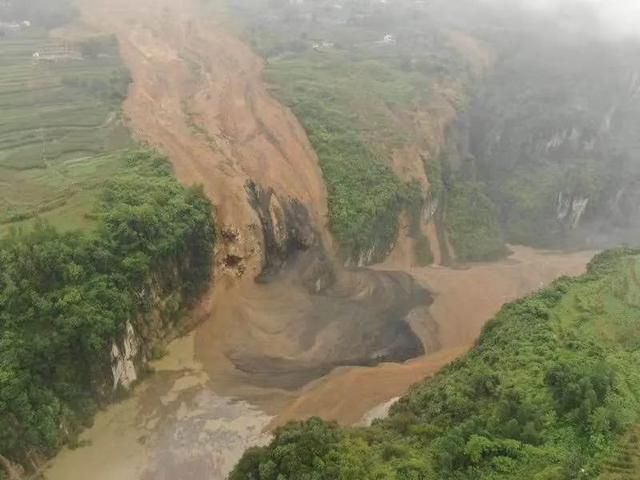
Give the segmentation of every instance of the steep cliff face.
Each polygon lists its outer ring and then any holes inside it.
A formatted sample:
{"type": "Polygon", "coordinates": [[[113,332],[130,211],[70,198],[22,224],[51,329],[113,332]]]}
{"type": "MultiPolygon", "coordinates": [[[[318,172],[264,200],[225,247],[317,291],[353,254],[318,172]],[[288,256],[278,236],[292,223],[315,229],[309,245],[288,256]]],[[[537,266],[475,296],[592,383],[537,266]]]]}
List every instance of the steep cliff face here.
{"type": "Polygon", "coordinates": [[[490,258],[504,254],[504,242],[546,247],[604,247],[637,242],[639,228],[637,206],[640,166],[636,160],[640,152],[635,128],[640,118],[640,77],[637,68],[640,46],[635,39],[614,40],[600,35],[597,28],[579,15],[559,19],[520,9],[515,3],[497,2],[480,5],[476,2],[463,1],[453,5],[433,1],[428,10],[450,28],[456,51],[466,62],[468,72],[457,72],[465,101],[456,103],[454,119],[447,124],[444,140],[433,142],[439,154],[426,156],[430,187],[424,217],[436,219],[440,248],[450,246],[451,256],[463,261],[490,258]]]}
{"type": "Polygon", "coordinates": [[[265,189],[250,181],[245,187],[251,203],[259,218],[264,241],[263,268],[256,281],[262,283],[267,283],[277,277],[280,272],[296,263],[301,263],[297,268],[300,275],[300,280],[310,292],[318,293],[334,282],[335,278],[333,265],[327,253],[320,235],[314,227],[313,222],[305,205],[295,198],[282,199],[271,189],[265,189]],[[303,252],[307,253],[305,262],[298,262],[303,252]]]}
{"type": "Polygon", "coordinates": [[[111,351],[111,366],[113,378],[113,392],[120,386],[126,389],[130,387],[138,378],[138,373],[136,369],[136,364],[139,360],[138,356],[139,348],[139,340],[130,322],[127,322],[125,335],[121,342],[113,341],[111,351]]]}
{"type": "Polygon", "coordinates": [[[491,38],[499,59],[485,82],[478,86],[470,113],[469,151],[476,174],[488,184],[491,198],[499,208],[501,221],[509,241],[544,246],[585,245],[601,247],[632,240],[637,232],[638,219],[633,204],[637,198],[640,167],[636,161],[640,148],[634,126],[640,118],[640,83],[636,66],[640,53],[640,47],[634,41],[614,42],[581,32],[569,37],[565,32],[552,30],[533,33],[508,31],[500,38],[491,38]]]}

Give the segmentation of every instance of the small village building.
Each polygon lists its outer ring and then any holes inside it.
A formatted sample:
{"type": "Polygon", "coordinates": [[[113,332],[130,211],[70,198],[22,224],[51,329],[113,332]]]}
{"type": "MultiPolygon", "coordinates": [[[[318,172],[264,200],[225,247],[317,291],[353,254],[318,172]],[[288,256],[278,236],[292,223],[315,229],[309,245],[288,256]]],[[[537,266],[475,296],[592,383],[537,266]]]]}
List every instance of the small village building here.
{"type": "Polygon", "coordinates": [[[396,38],[394,35],[390,34],[385,34],[382,41],[383,44],[395,44],[396,42],[396,38]]]}

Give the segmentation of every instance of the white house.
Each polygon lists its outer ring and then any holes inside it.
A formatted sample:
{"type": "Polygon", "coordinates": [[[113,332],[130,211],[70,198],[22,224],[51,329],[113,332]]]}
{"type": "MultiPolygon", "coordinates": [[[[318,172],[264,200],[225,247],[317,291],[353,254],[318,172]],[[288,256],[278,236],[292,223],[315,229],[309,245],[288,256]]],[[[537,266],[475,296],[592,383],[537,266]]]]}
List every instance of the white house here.
{"type": "Polygon", "coordinates": [[[396,43],[396,39],[394,35],[390,34],[386,34],[383,38],[382,43],[385,44],[394,44],[396,43]]]}

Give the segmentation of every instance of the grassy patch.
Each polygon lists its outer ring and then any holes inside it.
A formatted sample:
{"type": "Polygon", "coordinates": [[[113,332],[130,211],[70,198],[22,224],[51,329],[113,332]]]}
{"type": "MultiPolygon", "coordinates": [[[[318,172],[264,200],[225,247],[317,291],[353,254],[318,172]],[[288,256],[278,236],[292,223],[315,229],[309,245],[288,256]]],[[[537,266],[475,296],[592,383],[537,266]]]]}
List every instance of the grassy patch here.
{"type": "Polygon", "coordinates": [[[458,180],[448,189],[446,204],[446,222],[449,238],[454,248],[457,258],[462,261],[493,260],[503,257],[506,252],[501,226],[498,221],[498,212],[492,201],[485,192],[485,187],[482,183],[470,181],[458,180]]]}
{"type": "Polygon", "coordinates": [[[0,38],[0,147],[0,230],[6,230],[10,225],[27,221],[42,215],[59,228],[68,229],[87,224],[86,214],[97,185],[114,174],[121,166],[112,153],[132,146],[129,134],[121,119],[120,106],[126,95],[130,78],[119,57],[117,44],[112,37],[102,37],[77,44],[67,44],[50,39],[46,30],[31,28],[11,36],[0,38]]]}
{"type": "Polygon", "coordinates": [[[309,52],[295,59],[271,60],[266,75],[277,97],[292,109],[304,126],[318,155],[329,192],[330,226],[347,258],[358,258],[360,254],[373,251],[373,260],[381,260],[396,239],[398,228],[398,218],[408,189],[387,166],[386,159],[395,148],[407,141],[393,111],[416,99],[420,90],[421,76],[395,70],[383,62],[372,60],[355,61],[344,53],[338,51],[323,55],[316,52],[309,52]]]}

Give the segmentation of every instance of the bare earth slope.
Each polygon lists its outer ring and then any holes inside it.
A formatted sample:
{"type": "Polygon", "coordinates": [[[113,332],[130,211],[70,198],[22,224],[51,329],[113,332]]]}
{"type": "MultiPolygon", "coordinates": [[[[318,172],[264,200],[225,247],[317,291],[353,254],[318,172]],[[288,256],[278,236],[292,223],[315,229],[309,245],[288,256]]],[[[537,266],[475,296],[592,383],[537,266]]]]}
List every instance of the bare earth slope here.
{"type": "Polygon", "coordinates": [[[261,79],[262,61],[241,42],[203,14],[196,0],[110,0],[78,0],[86,23],[103,31],[116,34],[121,44],[123,56],[132,73],[134,82],[125,106],[125,113],[137,138],[158,148],[170,157],[179,180],[186,184],[202,184],[217,208],[217,219],[221,225],[240,233],[232,252],[244,259],[247,272],[257,274],[261,266],[260,249],[255,247],[263,242],[255,230],[258,220],[248,201],[245,185],[249,179],[258,181],[263,188],[271,188],[282,196],[296,198],[306,205],[319,232],[324,231],[327,204],[325,188],[317,161],[304,132],[292,114],[268,96],[261,79]]]}
{"type": "MultiPolygon", "coordinates": [[[[173,342],[166,357],[154,365],[156,373],[136,389],[132,397],[98,414],[94,426],[80,437],[90,445],[74,450],[66,450],[54,459],[45,476],[50,480],[222,480],[246,448],[269,440],[263,429],[291,420],[316,415],[346,424],[359,422],[374,407],[406,392],[409,387],[465,353],[477,336],[483,324],[496,313],[503,304],[536,289],[563,274],[580,274],[591,256],[588,252],[565,255],[518,248],[509,260],[492,264],[480,264],[464,270],[437,267],[412,270],[422,285],[433,288],[435,297],[430,311],[418,310],[411,317],[411,324],[424,341],[431,341],[427,327],[436,324],[441,350],[401,364],[388,363],[373,367],[343,367],[301,389],[285,391],[251,384],[245,374],[229,368],[227,359],[215,353],[240,343],[242,334],[252,337],[266,336],[278,348],[283,341],[273,329],[249,330],[242,317],[230,314],[234,310],[241,312],[267,305],[254,303],[262,295],[274,293],[257,290],[226,303],[220,315],[224,319],[204,322],[193,334],[173,342]]],[[[280,309],[280,292],[267,312],[264,325],[269,326],[271,315],[280,309]]],[[[248,338],[251,344],[256,346],[256,338],[248,338]]]]}

